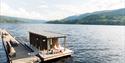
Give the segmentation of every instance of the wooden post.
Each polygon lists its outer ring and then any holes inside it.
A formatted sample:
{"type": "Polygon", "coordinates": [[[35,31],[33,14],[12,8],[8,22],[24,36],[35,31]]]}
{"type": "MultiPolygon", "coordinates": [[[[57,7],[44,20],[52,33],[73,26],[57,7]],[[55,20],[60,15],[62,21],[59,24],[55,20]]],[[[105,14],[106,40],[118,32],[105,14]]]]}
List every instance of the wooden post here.
{"type": "Polygon", "coordinates": [[[31,40],[31,36],[29,31],[29,35],[28,39],[29,37],[30,46],[31,48],[31,43],[32,45],[31,40]]]}
{"type": "Polygon", "coordinates": [[[2,41],[3,43],[3,31],[1,34],[2,41]]]}
{"type": "Polygon", "coordinates": [[[64,37],[64,52],[66,48],[66,37],[64,37]]]}
{"type": "Polygon", "coordinates": [[[47,39],[47,55],[50,48],[50,44],[48,43],[50,43],[50,39],[47,39]]]}
{"type": "Polygon", "coordinates": [[[42,47],[42,41],[40,41],[40,50],[44,49],[42,47]]]}

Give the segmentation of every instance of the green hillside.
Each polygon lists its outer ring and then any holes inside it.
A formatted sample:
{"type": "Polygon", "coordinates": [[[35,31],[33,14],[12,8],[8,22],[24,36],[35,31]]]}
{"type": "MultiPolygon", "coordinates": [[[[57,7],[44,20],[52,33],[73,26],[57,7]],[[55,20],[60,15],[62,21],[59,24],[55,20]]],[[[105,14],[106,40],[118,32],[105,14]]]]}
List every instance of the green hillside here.
{"type": "Polygon", "coordinates": [[[0,23],[16,23],[23,22],[17,19],[18,18],[4,16],[0,16],[0,23]]]}
{"type": "Polygon", "coordinates": [[[72,16],[65,18],[61,20],[48,21],[47,23],[51,23],[62,24],[95,24],[110,25],[125,25],[125,8],[121,9],[113,10],[100,11],[91,13],[82,14],[78,16],[72,16]]]}

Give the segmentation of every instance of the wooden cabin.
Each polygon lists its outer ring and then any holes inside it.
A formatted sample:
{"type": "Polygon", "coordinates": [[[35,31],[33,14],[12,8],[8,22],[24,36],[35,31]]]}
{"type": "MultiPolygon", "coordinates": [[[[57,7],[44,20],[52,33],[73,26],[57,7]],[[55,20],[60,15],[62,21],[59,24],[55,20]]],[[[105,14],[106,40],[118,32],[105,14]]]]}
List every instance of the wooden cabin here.
{"type": "Polygon", "coordinates": [[[72,51],[66,48],[66,36],[61,34],[59,34],[48,32],[42,32],[34,31],[36,32],[32,31],[30,32],[29,33],[30,45],[38,49],[39,53],[39,55],[42,61],[46,61],[49,60],[54,59],[65,56],[70,56],[72,52],[72,51]],[[62,46],[59,41],[60,38],[64,39],[63,40],[63,42],[60,42],[64,44],[62,46]]]}

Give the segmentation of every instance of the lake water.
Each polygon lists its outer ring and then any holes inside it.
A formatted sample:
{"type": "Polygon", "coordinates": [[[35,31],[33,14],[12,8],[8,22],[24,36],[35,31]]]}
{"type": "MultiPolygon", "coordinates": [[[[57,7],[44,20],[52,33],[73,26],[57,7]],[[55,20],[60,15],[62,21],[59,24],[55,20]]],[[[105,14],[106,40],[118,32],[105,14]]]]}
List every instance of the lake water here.
{"type": "Polygon", "coordinates": [[[67,36],[67,47],[74,51],[74,54],[73,52],[72,57],[59,59],[55,61],[51,62],[54,63],[125,63],[125,26],[119,26],[101,25],[79,25],[57,24],[0,24],[0,28],[3,28],[8,30],[16,37],[23,39],[25,41],[27,41],[28,37],[28,31],[32,30],[43,31],[49,31],[59,33],[66,34],[67,36]]]}

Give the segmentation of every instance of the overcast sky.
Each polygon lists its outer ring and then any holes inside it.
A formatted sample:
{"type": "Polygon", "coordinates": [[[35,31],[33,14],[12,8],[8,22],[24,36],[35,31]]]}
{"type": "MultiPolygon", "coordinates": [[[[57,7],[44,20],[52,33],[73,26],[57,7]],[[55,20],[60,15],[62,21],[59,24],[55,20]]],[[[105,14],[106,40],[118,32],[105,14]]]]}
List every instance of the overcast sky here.
{"type": "Polygon", "coordinates": [[[51,20],[56,19],[60,19],[64,18],[68,16],[77,15],[89,12],[99,11],[104,10],[109,10],[123,8],[125,7],[125,0],[0,0],[0,14],[2,15],[13,16],[27,18],[36,19],[51,20]]]}

